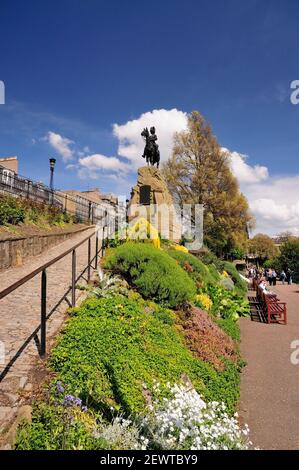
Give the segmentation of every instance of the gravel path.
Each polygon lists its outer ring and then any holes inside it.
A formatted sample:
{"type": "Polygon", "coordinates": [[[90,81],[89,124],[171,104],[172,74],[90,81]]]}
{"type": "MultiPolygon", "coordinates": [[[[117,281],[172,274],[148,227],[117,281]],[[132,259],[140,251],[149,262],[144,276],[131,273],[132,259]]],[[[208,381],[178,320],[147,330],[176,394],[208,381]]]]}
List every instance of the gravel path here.
{"type": "MultiPolygon", "coordinates": [[[[0,301],[0,370],[2,371],[21,346],[26,339],[40,323],[40,294],[41,276],[40,274],[0,301]]],[[[32,372],[41,361],[38,355],[37,344],[32,340],[10,370],[0,384],[0,432],[4,430],[15,414],[22,401],[22,395],[31,391],[34,386],[31,382],[32,372]]],[[[70,239],[52,248],[45,253],[33,259],[24,266],[17,268],[11,268],[0,274],[0,291],[53,258],[59,255],[84,239],[90,234],[94,233],[94,227],[82,233],[75,235],[70,239]]],[[[71,283],[71,253],[47,270],[47,313],[51,310],[65,293],[71,283]]],[[[63,302],[47,322],[47,339],[50,340],[56,336],[66,317],[67,302],[63,302]]],[[[87,242],[77,249],[77,273],[81,272],[87,264],[87,242]]],[[[94,256],[95,246],[95,237],[92,237],[92,257],[94,256]]],[[[80,290],[75,295],[80,296],[80,290]]]]}
{"type": "Polygon", "coordinates": [[[294,351],[291,347],[291,342],[298,340],[297,356],[299,360],[299,285],[278,285],[272,289],[276,291],[280,300],[287,302],[288,321],[287,325],[270,324],[270,325],[247,319],[241,319],[241,330],[242,338],[241,349],[243,357],[248,363],[242,374],[240,414],[251,430],[251,439],[256,447],[263,449],[287,450],[292,449],[299,449],[299,365],[293,365],[291,361],[291,355],[294,351]]]}

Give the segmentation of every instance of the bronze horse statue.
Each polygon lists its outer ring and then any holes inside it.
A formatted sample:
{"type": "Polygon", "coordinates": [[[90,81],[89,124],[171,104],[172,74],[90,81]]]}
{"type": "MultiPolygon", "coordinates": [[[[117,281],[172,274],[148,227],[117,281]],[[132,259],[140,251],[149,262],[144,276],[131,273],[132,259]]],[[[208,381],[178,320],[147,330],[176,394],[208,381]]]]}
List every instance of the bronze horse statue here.
{"type": "Polygon", "coordinates": [[[159,168],[160,158],[160,154],[159,147],[156,143],[157,137],[155,133],[155,128],[151,126],[150,131],[150,133],[147,127],[142,130],[141,136],[145,139],[146,145],[145,144],[144,154],[141,156],[146,159],[147,164],[153,166],[157,163],[157,168],[159,168]]]}

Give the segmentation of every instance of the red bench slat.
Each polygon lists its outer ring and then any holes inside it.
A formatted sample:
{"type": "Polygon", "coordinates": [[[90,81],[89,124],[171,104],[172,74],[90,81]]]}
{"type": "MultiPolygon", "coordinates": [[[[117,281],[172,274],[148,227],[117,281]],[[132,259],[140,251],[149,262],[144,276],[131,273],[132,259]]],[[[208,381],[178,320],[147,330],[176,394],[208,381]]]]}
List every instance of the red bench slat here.
{"type": "Polygon", "coordinates": [[[264,307],[264,310],[267,315],[268,323],[271,323],[271,318],[277,316],[281,317],[279,319],[275,318],[276,321],[282,321],[285,325],[287,322],[287,312],[286,303],[279,300],[276,295],[272,294],[266,294],[257,286],[257,298],[260,300],[264,307]]]}

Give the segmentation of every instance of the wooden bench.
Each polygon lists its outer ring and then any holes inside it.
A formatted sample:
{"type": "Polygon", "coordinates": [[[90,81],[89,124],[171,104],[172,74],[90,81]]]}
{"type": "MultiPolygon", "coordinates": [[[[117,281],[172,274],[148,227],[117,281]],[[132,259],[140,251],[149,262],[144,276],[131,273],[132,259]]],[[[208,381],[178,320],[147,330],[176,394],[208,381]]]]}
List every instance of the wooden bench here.
{"type": "Polygon", "coordinates": [[[287,324],[287,312],[286,303],[279,300],[275,294],[268,294],[258,287],[257,288],[257,297],[263,306],[263,309],[267,319],[267,323],[280,323],[287,324]]]}

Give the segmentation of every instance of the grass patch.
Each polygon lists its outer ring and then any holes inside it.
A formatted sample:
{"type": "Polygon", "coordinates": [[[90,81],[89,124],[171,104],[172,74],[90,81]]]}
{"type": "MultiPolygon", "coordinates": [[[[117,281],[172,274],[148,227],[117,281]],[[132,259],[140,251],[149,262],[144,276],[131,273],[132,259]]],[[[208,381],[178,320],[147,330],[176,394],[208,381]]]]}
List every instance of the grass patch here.
{"type": "Polygon", "coordinates": [[[197,358],[185,347],[183,337],[171,320],[166,311],[162,312],[160,307],[152,314],[146,313],[145,306],[134,300],[121,297],[110,299],[89,299],[80,308],[76,308],[71,319],[52,354],[51,363],[60,380],[68,385],[73,394],[81,397],[87,404],[97,410],[106,411],[112,406],[129,414],[143,411],[146,404],[148,394],[153,394],[153,384],[155,380],[162,384],[178,382],[184,373],[190,378],[196,388],[208,400],[224,401],[231,412],[235,409],[239,394],[239,365],[227,362],[224,371],[218,372],[210,365],[197,358]]]}

